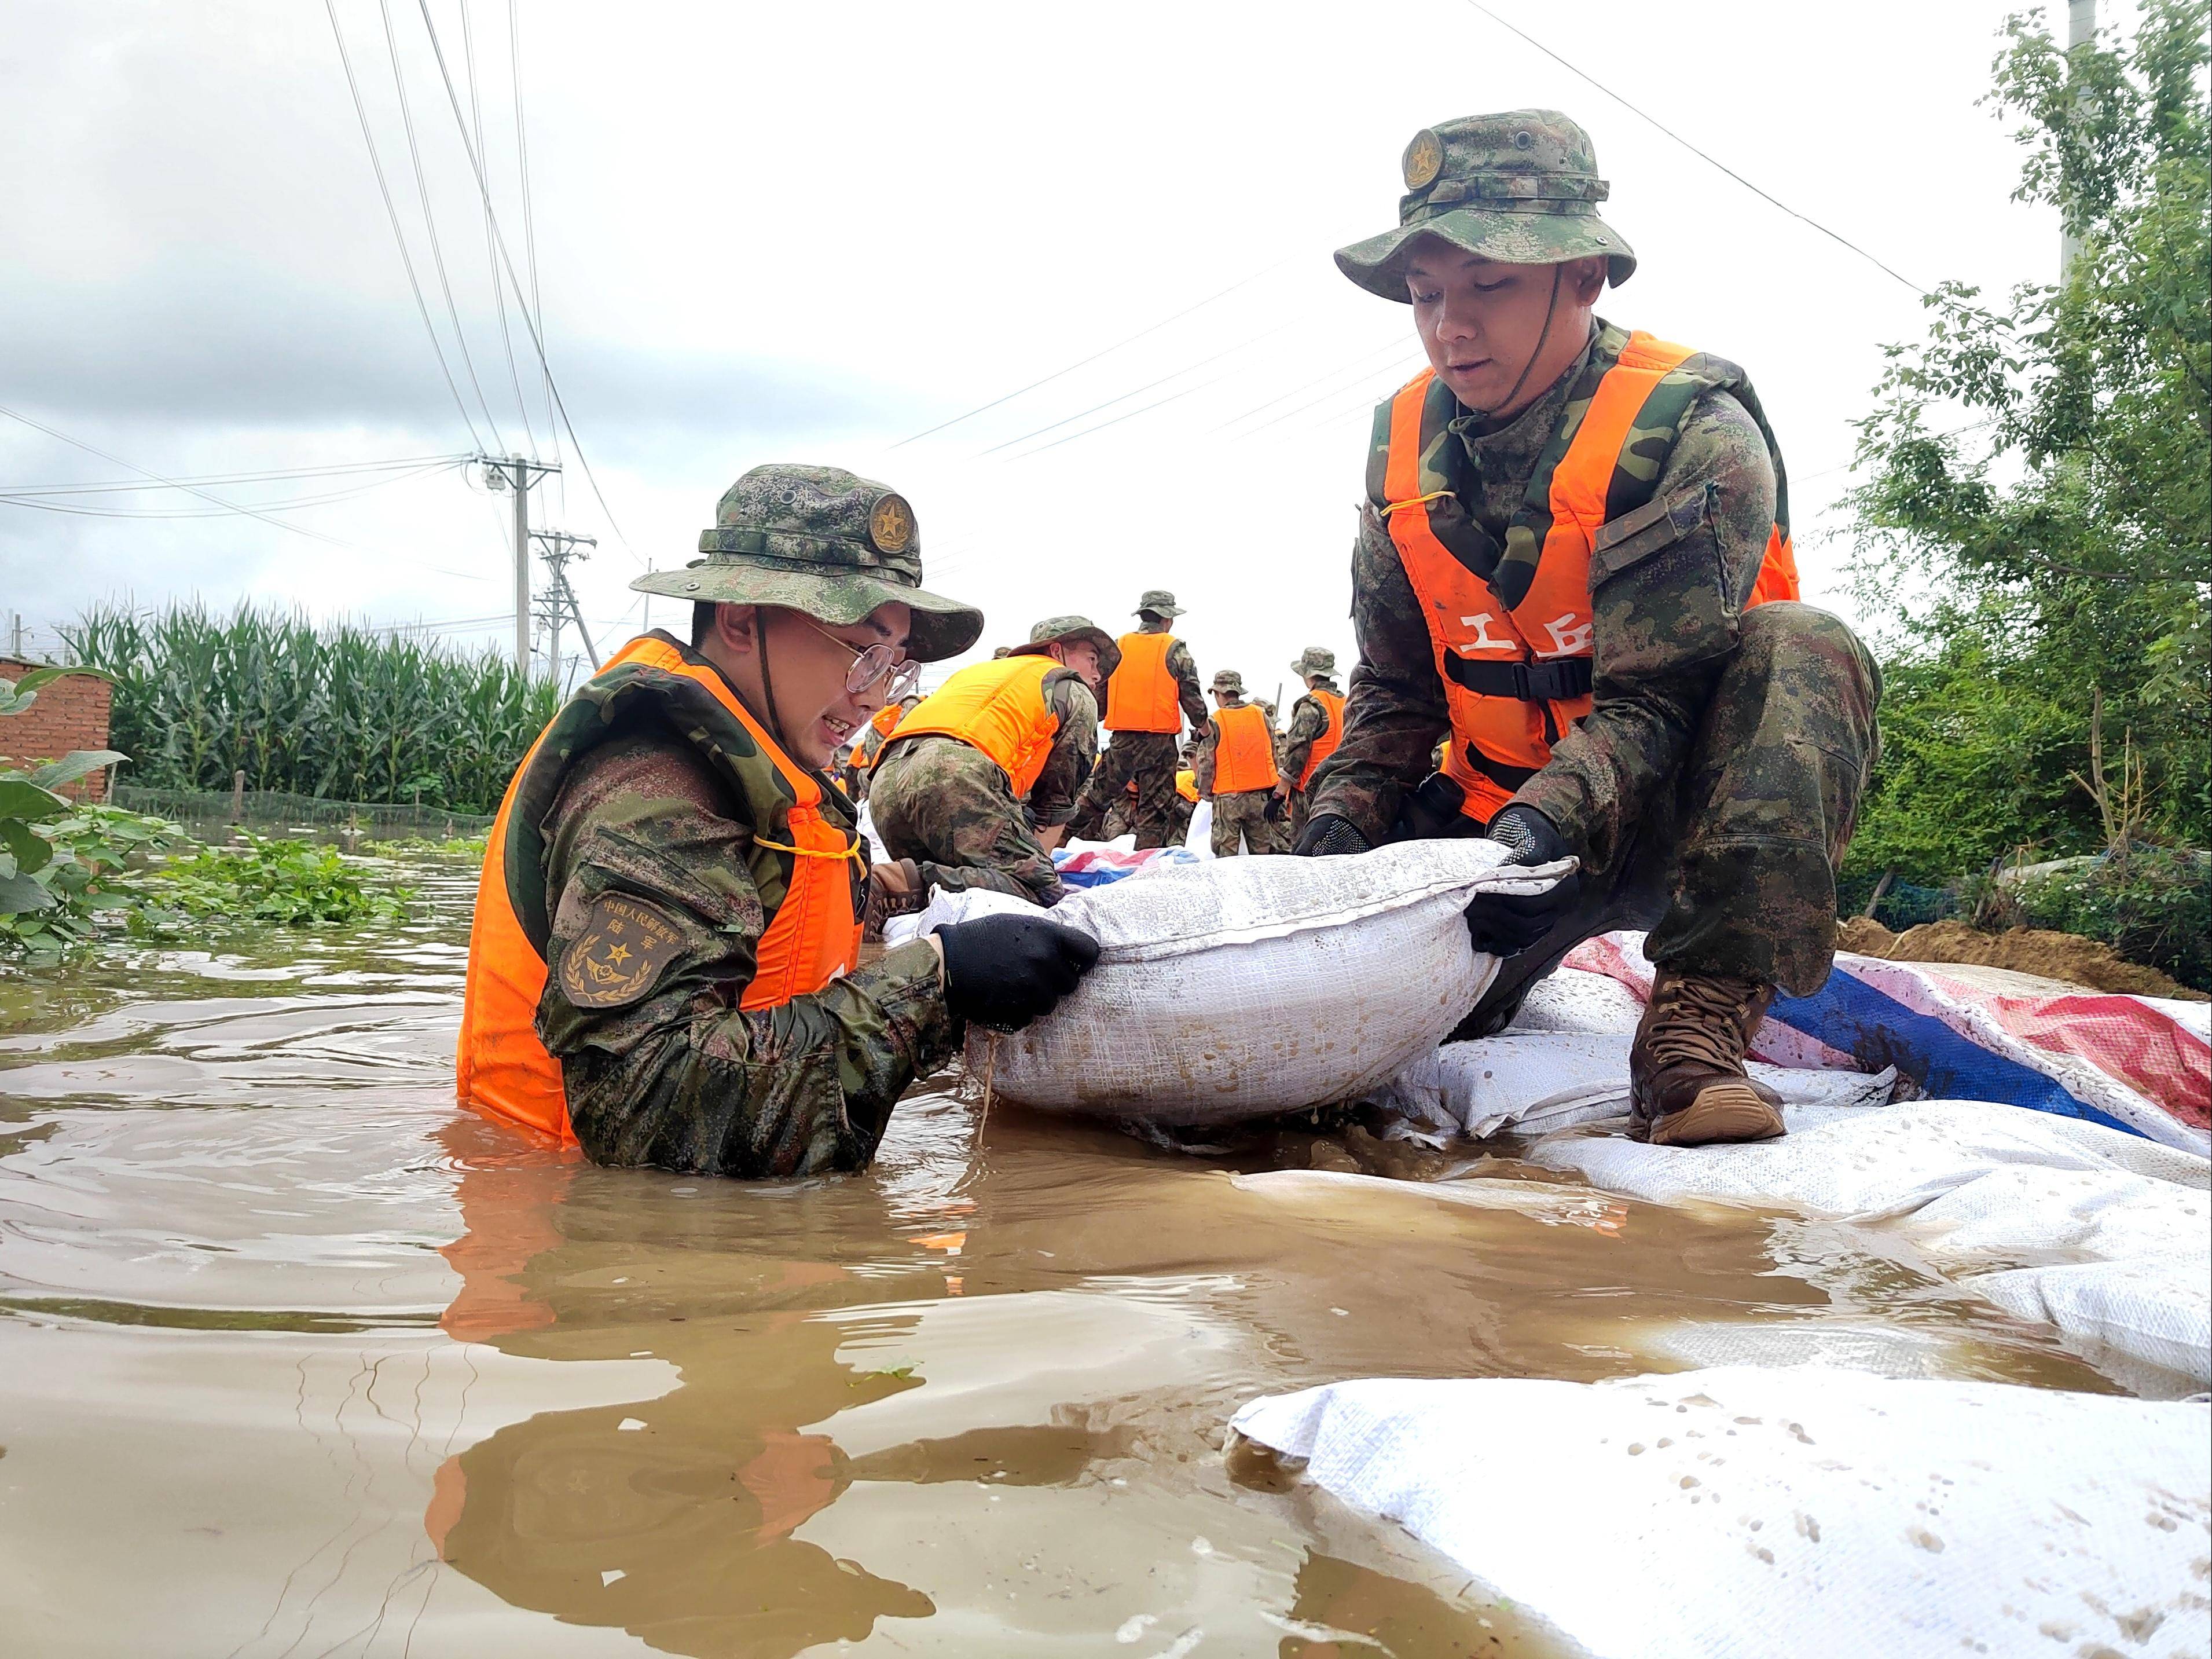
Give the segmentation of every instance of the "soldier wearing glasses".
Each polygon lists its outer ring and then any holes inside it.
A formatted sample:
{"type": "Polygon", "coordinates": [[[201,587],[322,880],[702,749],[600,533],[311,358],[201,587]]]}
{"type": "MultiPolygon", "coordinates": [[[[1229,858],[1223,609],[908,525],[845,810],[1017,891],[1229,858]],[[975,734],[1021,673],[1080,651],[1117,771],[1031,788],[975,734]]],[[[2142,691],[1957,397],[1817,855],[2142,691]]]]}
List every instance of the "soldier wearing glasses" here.
{"type": "Polygon", "coordinates": [[[964,651],[981,631],[980,612],[924,590],[914,514],[895,491],[835,468],[772,465],[751,470],[726,492],[693,565],[639,578],[634,588],[694,602],[689,643],[657,631],[632,641],[562,708],[519,768],[490,835],[472,934],[456,1088],[463,1105],[574,1145],[596,1162],[738,1175],[787,1177],[866,1165],[902,1092],[951,1055],[969,1019],[1011,1030],[1049,1010],[1097,958],[1094,941],[1037,917],[981,918],[857,966],[861,923],[873,887],[918,880],[915,867],[872,875],[850,806],[823,772],[877,711],[914,689],[921,664],[964,651]]]}

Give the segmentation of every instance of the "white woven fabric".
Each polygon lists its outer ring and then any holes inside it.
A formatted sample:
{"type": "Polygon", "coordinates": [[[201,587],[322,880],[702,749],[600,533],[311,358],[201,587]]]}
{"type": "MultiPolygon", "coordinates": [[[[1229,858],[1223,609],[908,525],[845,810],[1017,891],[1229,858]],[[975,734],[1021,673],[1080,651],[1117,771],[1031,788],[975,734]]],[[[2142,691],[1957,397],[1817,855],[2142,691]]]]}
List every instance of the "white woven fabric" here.
{"type": "Polygon", "coordinates": [[[1235,1415],[1234,1430],[1287,1457],[1307,1460],[1308,1477],[1349,1504],[1397,1520],[1520,1610],[1537,1614],[1597,1659],[1955,1659],[1955,1655],[2205,1654],[2202,1567],[2211,1537],[2203,1482],[2212,1416],[2201,1403],[2154,1403],[1986,1383],[1892,1380],[1833,1369],[1725,1367],[1589,1384],[1546,1380],[1355,1381],[1252,1401],[1235,1415]]]}
{"type": "Polygon", "coordinates": [[[1790,1107],[1786,1138],[1751,1145],[1696,1148],[1649,1146],[1616,1136],[1567,1131],[1546,1137],[1528,1151],[1531,1162],[1572,1171],[1606,1191],[1662,1203],[1717,1200],[1892,1223],[1933,1266],[2019,1316],[2052,1322],[2075,1348],[2139,1388],[2157,1388],[2162,1379],[2130,1375],[2132,1363],[2212,1386],[2212,1163],[2192,1153],[2075,1119],[1979,1101],[1920,1101],[1871,1112],[1790,1107]]]}
{"type": "Polygon", "coordinates": [[[999,1037],[991,1068],[997,1093],[1034,1108],[1135,1119],[1170,1125],[1218,1125],[1358,1097],[1436,1045],[1472,1006],[1495,972],[1495,960],[1473,952],[1462,912],[1477,891],[1539,892],[1571,866],[1499,867],[1505,850],[1483,839],[1407,842],[1346,858],[1243,857],[1166,869],[1069,896],[1051,912],[1054,919],[1091,933],[1103,946],[1099,964],[1055,1013],[1021,1033],[999,1037]]]}
{"type": "MultiPolygon", "coordinates": [[[[1626,1115],[1629,1109],[1629,1060],[1633,1032],[1524,1031],[1518,1022],[1508,1033],[1475,1041],[1448,1044],[1416,1059],[1371,1097],[1377,1106],[1478,1138],[1508,1129],[1531,1135],[1626,1115]]],[[[1879,1073],[1786,1068],[1752,1061],[1747,1070],[1789,1104],[1875,1107],[1888,1105],[1897,1078],[1893,1068],[1879,1073]]]]}

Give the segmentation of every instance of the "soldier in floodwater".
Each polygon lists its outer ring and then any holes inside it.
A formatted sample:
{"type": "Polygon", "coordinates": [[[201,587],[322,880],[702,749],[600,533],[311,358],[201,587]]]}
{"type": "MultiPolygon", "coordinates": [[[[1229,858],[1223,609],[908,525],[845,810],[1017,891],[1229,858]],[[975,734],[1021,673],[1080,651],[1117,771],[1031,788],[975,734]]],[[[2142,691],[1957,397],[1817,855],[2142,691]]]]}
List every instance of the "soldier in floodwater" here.
{"type": "Polygon", "coordinates": [[[562,708],[519,768],[492,830],[474,918],[456,1083],[463,1104],[581,1147],[595,1162],[732,1175],[789,1176],[865,1166],[908,1084],[949,1058],[970,1019],[1011,1030],[1049,1010],[1097,959],[1095,941],[1036,916],[979,918],[856,967],[864,912],[908,898],[932,875],[911,863],[871,873],[850,805],[822,772],[875,713],[913,689],[921,664],[964,651],[981,631],[980,612],[921,589],[917,526],[902,496],[838,468],[757,467],[726,492],[694,564],[638,578],[632,587],[693,601],[690,641],[657,632],[630,642],[562,708]]]}
{"type": "Polygon", "coordinates": [[[1417,133],[1405,151],[1399,227],[1336,253],[1344,274],[1373,295],[1407,306],[1431,365],[1378,409],[1353,559],[1352,615],[1360,647],[1340,745],[1313,780],[1300,853],[1356,853],[1394,837],[1485,833],[1526,864],[1576,857],[1582,871],[1538,896],[1486,896],[1468,913],[1478,948],[1507,958],[1460,1032],[1483,1036],[1507,1024],[1528,988],[1583,939],[1609,928],[1647,927],[1657,977],[1630,1062],[1636,1132],[1670,1144],[1759,1139],[1784,1132],[1777,1101],[1745,1074],[1744,1052],[1777,987],[1808,996],[1826,979],[1835,940],[1834,881],[1875,752],[1879,669],[1840,619],[1799,602],[1781,455],[1747,376],[1731,363],[1598,319],[1599,294],[1633,273],[1636,255],[1597,213],[1607,191],[1584,131],[1557,111],[1525,110],[1457,119],[1417,133]]]}

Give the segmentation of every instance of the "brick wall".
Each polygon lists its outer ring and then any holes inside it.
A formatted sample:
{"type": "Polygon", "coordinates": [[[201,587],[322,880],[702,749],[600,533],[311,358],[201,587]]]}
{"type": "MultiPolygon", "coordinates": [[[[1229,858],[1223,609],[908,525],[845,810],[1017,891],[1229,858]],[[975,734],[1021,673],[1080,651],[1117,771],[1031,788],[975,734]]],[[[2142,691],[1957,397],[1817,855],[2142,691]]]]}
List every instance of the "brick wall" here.
{"type": "MultiPolygon", "coordinates": [[[[112,686],[105,680],[93,675],[70,675],[48,683],[38,691],[32,708],[24,715],[0,717],[0,764],[15,765],[55,759],[72,751],[107,748],[112,686]]],[[[104,770],[61,792],[74,796],[88,791],[95,801],[106,798],[109,775],[104,770]]],[[[0,679],[14,681],[39,665],[0,656],[0,679]]]]}

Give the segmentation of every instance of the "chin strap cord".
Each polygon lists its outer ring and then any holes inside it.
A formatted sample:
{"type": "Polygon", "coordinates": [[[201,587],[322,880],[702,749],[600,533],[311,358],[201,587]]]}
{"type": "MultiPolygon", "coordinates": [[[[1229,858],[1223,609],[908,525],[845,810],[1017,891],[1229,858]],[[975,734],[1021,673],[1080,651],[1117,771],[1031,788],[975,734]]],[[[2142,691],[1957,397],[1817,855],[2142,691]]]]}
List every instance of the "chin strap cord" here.
{"type": "Polygon", "coordinates": [[[1545,319],[1534,349],[1508,393],[1492,409],[1473,412],[1491,418],[1496,411],[1511,407],[1543,351],[1554,321],[1563,265],[1553,264],[1550,294],[1545,319]]]}

